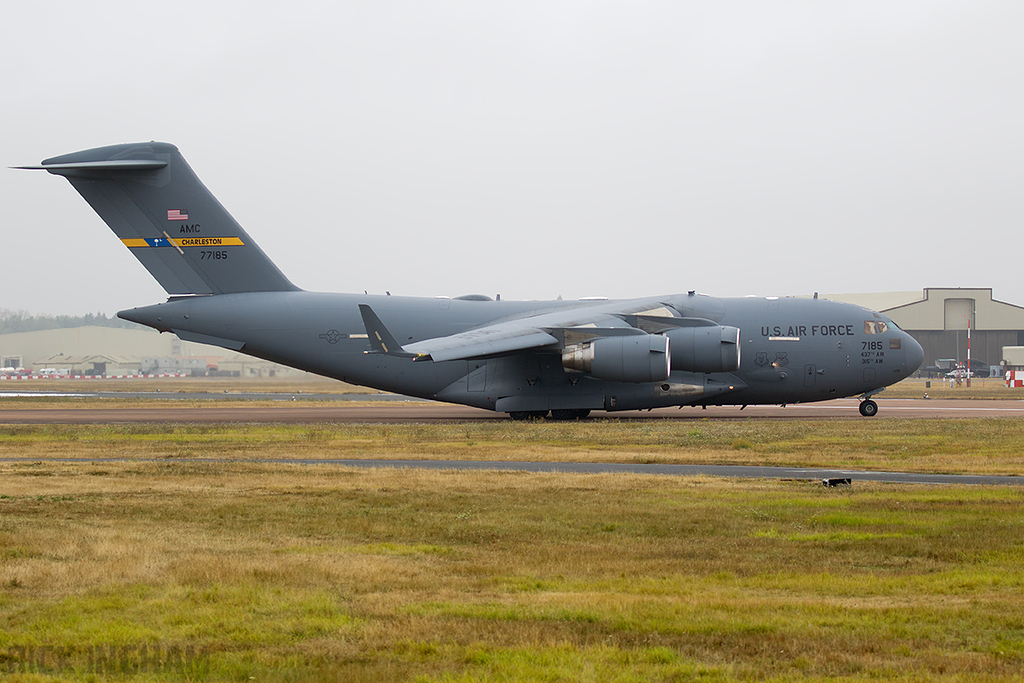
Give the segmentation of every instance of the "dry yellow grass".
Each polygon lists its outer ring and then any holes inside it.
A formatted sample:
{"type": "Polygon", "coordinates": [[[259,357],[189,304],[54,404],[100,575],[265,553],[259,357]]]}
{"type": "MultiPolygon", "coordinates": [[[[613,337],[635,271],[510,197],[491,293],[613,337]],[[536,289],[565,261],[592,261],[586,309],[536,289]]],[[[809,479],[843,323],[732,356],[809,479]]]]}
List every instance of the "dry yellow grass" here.
{"type": "MultiPolygon", "coordinates": [[[[69,647],[79,664],[90,646],[193,645],[209,657],[192,680],[584,680],[779,679],[1017,680],[1024,664],[1019,597],[1024,586],[1024,498],[1019,490],[861,485],[840,492],[804,483],[639,476],[368,470],[255,463],[169,461],[158,463],[0,463],[0,653],[27,646],[69,647]]],[[[88,671],[63,671],[66,678],[88,680],[88,671]]],[[[176,680],[181,671],[150,676],[176,680]]],[[[68,456],[80,445],[67,441],[68,456]]]]}
{"type": "Polygon", "coordinates": [[[900,382],[887,388],[880,396],[886,398],[921,398],[926,395],[934,399],[976,399],[999,400],[1024,400],[1024,388],[1006,388],[1003,378],[978,378],[972,379],[970,388],[963,384],[957,387],[950,387],[948,381],[942,378],[934,379],[916,379],[912,378],[900,382]]]}

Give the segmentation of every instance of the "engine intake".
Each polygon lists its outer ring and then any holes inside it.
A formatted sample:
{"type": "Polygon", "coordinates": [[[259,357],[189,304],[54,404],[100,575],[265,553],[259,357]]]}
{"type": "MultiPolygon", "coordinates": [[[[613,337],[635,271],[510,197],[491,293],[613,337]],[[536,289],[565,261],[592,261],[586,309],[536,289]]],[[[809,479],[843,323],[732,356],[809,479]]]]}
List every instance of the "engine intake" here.
{"type": "Polygon", "coordinates": [[[669,351],[669,340],[666,336],[644,334],[601,338],[588,342],[568,347],[563,350],[562,363],[566,370],[585,373],[603,380],[639,383],[662,381],[669,377],[672,361],[669,351]]]}
{"type": "Polygon", "coordinates": [[[670,330],[664,334],[671,340],[671,362],[673,369],[695,372],[730,372],[738,369],[740,365],[740,329],[731,326],[709,325],[707,326],[683,327],[670,330]]]}

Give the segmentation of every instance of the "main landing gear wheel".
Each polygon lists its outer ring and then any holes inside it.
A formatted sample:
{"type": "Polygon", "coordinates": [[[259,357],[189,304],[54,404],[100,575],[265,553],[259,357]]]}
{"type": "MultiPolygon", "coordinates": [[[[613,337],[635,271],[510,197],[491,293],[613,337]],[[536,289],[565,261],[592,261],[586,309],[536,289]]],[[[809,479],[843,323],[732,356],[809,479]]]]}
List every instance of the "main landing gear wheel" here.
{"type": "Polygon", "coordinates": [[[859,408],[860,413],[862,416],[869,417],[876,415],[878,408],[877,403],[869,399],[861,402],[859,408]]]}
{"type": "Polygon", "coordinates": [[[551,419],[564,421],[578,419],[582,419],[588,416],[591,411],[587,409],[555,409],[551,411],[551,419]]]}
{"type": "Polygon", "coordinates": [[[508,413],[510,418],[515,421],[520,421],[532,419],[542,419],[546,417],[549,411],[513,411],[508,413]]]}

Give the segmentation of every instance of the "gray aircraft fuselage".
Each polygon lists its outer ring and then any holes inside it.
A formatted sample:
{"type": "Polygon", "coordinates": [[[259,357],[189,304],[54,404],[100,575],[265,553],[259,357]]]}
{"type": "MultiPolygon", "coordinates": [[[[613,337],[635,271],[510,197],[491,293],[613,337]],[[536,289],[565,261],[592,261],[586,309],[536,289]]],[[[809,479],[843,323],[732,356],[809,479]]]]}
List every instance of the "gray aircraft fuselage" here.
{"type": "Polygon", "coordinates": [[[485,297],[425,298],[306,292],[292,284],[201,182],[173,144],[152,142],[101,147],[52,158],[32,167],[65,177],[171,296],[168,302],[119,312],[118,316],[189,340],[211,344],[340,380],[403,394],[474,406],[522,417],[550,415],[559,419],[585,416],[592,409],[621,410],[690,405],[787,404],[861,395],[861,414],[873,415],[877,408],[870,395],[911,375],[923,362],[922,346],[885,316],[858,306],[815,298],[717,298],[694,293],[624,300],[526,302],[489,300],[485,297]]]}
{"type": "Polygon", "coordinates": [[[720,298],[691,294],[622,301],[570,302],[515,302],[298,292],[244,293],[192,298],[119,312],[121,317],[190,339],[237,349],[254,356],[343,381],[389,391],[506,412],[581,409],[623,410],[694,404],[719,405],[776,404],[817,401],[869,393],[910,376],[922,364],[921,346],[887,318],[859,306],[821,299],[787,298],[720,298]],[[741,365],[733,373],[672,372],[665,381],[645,383],[611,382],[564,370],[557,352],[529,351],[505,356],[433,363],[371,352],[358,304],[369,304],[401,343],[451,335],[504,319],[520,319],[560,309],[578,311],[582,322],[607,312],[640,311],[667,305],[685,316],[704,318],[740,329],[741,365]],[[877,322],[886,322],[887,332],[865,334],[866,321],[877,328],[877,322]]]}

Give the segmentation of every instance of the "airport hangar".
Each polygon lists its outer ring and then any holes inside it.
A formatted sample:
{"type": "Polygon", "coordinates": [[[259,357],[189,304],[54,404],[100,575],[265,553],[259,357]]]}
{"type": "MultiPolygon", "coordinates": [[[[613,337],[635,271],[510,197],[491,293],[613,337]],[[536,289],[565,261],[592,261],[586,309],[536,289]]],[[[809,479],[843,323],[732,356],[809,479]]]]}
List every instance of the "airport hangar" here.
{"type": "MultiPolygon", "coordinates": [[[[66,369],[101,374],[130,374],[140,372],[184,372],[188,374],[205,374],[208,367],[238,376],[286,376],[304,373],[215,347],[180,341],[175,336],[140,327],[133,329],[89,327],[35,331],[0,335],[0,366],[66,369]]],[[[972,366],[1002,366],[1006,369],[1024,369],[1024,307],[994,300],[991,288],[926,288],[922,291],[820,295],[824,298],[860,305],[884,313],[924,347],[926,368],[938,366],[940,361],[967,361],[967,327],[970,320],[972,366]]]]}

